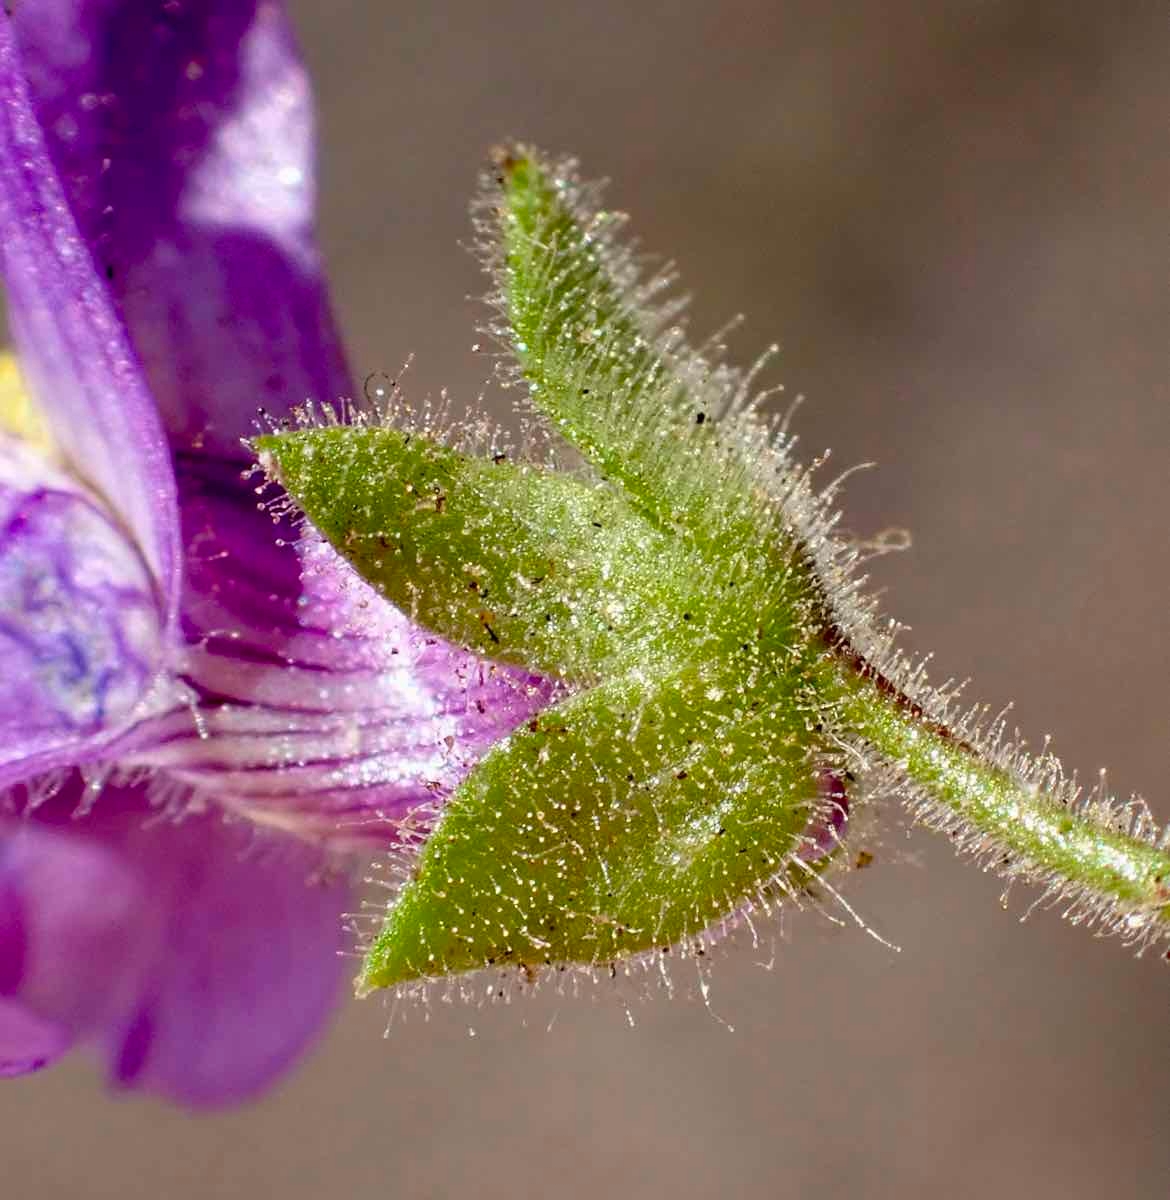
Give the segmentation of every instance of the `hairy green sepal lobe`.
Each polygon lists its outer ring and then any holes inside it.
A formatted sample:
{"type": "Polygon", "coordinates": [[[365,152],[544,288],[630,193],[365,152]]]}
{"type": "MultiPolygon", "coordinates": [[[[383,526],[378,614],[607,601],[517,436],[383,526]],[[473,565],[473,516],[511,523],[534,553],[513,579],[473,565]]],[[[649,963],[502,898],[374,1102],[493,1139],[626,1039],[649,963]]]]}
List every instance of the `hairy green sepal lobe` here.
{"type": "Polygon", "coordinates": [[[766,619],[782,634],[791,579],[784,575],[761,586],[760,572],[741,555],[711,561],[689,544],[654,527],[613,488],[528,464],[467,456],[423,436],[394,429],[340,426],[272,434],[255,440],[260,457],[317,528],[369,582],[422,625],[487,657],[574,679],[600,679],[639,666],[657,670],[737,647],[766,619]]]}
{"type": "Polygon", "coordinates": [[[497,279],[501,340],[515,356],[534,406],[605,475],[621,483],[633,501],[657,523],[676,526],[708,548],[752,547],[757,553],[768,545],[767,533],[784,521],[775,497],[758,485],[771,453],[763,428],[744,411],[750,379],[684,346],[676,305],[652,306],[668,277],[653,277],[640,285],[637,264],[614,236],[623,223],[621,215],[597,207],[581,213],[574,207],[586,201],[576,180],[548,168],[520,149],[497,157],[496,192],[487,202],[488,215],[481,224],[497,279]]]}
{"type": "Polygon", "coordinates": [[[415,880],[404,889],[367,959],[361,983],[365,990],[497,964],[533,969],[570,963],[607,965],[643,950],[664,952],[726,917],[788,866],[818,799],[809,760],[809,733],[791,696],[757,707],[742,689],[742,664],[728,662],[692,667],[662,681],[628,678],[606,682],[547,711],[492,750],[451,799],[444,818],[422,851],[415,880]]]}

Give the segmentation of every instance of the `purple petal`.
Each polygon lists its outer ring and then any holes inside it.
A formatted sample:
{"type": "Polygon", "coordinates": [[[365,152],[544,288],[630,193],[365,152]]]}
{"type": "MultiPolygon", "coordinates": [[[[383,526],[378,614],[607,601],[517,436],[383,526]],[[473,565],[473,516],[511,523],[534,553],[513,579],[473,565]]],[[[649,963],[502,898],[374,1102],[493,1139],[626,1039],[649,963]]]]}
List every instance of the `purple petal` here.
{"type": "Polygon", "coordinates": [[[51,1064],[69,1048],[71,1040],[67,1030],[62,1026],[39,1017],[17,1002],[0,998],[0,1078],[12,1077],[37,1071],[51,1064]]]}
{"type": "Polygon", "coordinates": [[[321,261],[314,237],[314,126],[310,86],[284,8],[271,0],[210,0],[184,5],[102,0],[38,0],[19,6],[14,19],[39,118],[85,238],[110,279],[174,445],[241,460],[240,437],[252,432],[259,407],[279,417],[307,399],[332,400],[349,392],[348,378],[321,275],[321,261]]]}
{"type": "Polygon", "coordinates": [[[138,1006],[110,1042],[112,1075],[121,1085],[147,1088],[192,1105],[216,1105],[255,1095],[293,1064],[322,1029],[338,1002],[343,974],[341,917],[350,899],[346,883],[317,877],[317,855],[285,838],[273,844],[256,843],[247,828],[226,826],[219,815],[206,815],[141,833],[135,856],[150,879],[152,897],[166,905],[166,921],[138,1006]]]}
{"type": "Polygon", "coordinates": [[[259,405],[278,418],[309,397],[332,400],[350,388],[325,292],[313,230],[313,124],[308,83],[282,6],[259,0],[208,0],[195,6],[125,0],[45,0],[18,8],[15,24],[36,107],[73,212],[118,301],[178,454],[187,558],[182,610],[188,651],[182,672],[201,701],[194,716],[178,710],[156,730],[163,742],[129,756],[132,764],[165,769],[183,785],[270,824],[294,824],[299,832],[386,839],[385,824],[449,791],[487,746],[549,700],[551,688],[521,672],[497,669],[423,634],[361,584],[329,550],[275,544],[278,533],[225,461],[245,461],[238,437],[251,432],[259,405]]]}
{"type": "Polygon", "coordinates": [[[385,843],[390,825],[449,793],[486,748],[552,700],[551,684],[522,671],[494,665],[423,632],[373,591],[323,543],[312,538],[298,545],[296,531],[258,508],[255,494],[234,469],[205,463],[185,466],[180,476],[188,557],[183,613],[189,644],[183,668],[184,681],[202,696],[198,727],[184,713],[173,716],[162,744],[144,750],[131,761],[167,770],[171,776],[260,822],[295,827],[301,834],[385,843]]]}
{"type": "Polygon", "coordinates": [[[138,947],[152,899],[143,879],[114,847],[97,840],[86,826],[57,828],[9,819],[0,824],[0,892],[7,898],[0,908],[0,934],[6,962],[4,994],[21,1002],[31,1014],[69,1030],[76,1037],[94,1036],[119,1019],[138,989],[138,947]]]}
{"type": "Polygon", "coordinates": [[[816,773],[821,804],[804,834],[804,843],[798,854],[803,861],[812,865],[837,852],[843,844],[849,817],[850,802],[845,779],[835,771],[823,769],[816,773]]]}
{"type": "Polygon", "coordinates": [[[177,822],[151,813],[141,788],[109,789],[83,822],[68,819],[81,785],[75,782],[21,825],[11,820],[0,836],[0,892],[17,898],[23,965],[19,984],[11,993],[28,1014],[106,1047],[111,1077],[120,1086],[146,1089],[192,1105],[220,1105],[248,1098],[269,1084],[303,1054],[335,1008],[343,972],[341,918],[350,897],[347,882],[324,874],[319,856],[299,842],[272,836],[259,840],[243,825],[228,825],[218,813],[189,813],[177,822]]]}
{"type": "Polygon", "coordinates": [[[10,322],[26,377],[59,442],[76,470],[102,491],[139,542],[160,586],[164,612],[177,603],[178,530],[173,473],[163,430],[120,319],[69,208],[29,98],[10,18],[0,14],[0,230],[0,266],[8,292],[10,322]]]}
{"type": "Polygon", "coordinates": [[[0,434],[0,656],[5,681],[0,689],[0,788],[55,768],[94,759],[152,710],[165,703],[160,675],[164,654],[164,640],[151,572],[119,526],[90,495],[35,452],[0,434]]]}

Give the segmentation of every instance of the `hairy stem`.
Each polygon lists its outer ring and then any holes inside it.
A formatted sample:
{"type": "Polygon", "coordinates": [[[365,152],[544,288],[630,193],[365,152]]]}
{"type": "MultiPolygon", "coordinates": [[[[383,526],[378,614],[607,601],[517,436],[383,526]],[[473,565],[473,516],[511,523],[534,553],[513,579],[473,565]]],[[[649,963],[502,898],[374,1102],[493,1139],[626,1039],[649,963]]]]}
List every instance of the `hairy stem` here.
{"type": "Polygon", "coordinates": [[[1170,844],[1100,795],[1080,801],[1074,789],[1065,795],[1048,791],[1011,768],[992,761],[942,726],[924,719],[873,672],[832,654],[824,660],[822,685],[835,701],[841,725],[902,774],[913,799],[934,818],[933,823],[971,835],[966,839],[983,851],[993,850],[1008,875],[1046,884],[1054,895],[1085,903],[1077,909],[1138,942],[1170,937],[1170,844]]]}

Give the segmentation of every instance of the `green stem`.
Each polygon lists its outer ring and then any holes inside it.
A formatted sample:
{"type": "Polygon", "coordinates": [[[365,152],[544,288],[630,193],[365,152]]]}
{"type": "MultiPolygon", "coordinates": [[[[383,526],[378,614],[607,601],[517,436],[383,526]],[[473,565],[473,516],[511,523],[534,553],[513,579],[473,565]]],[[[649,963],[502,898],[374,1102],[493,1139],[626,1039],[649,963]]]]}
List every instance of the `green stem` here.
{"type": "Polygon", "coordinates": [[[941,816],[957,818],[972,834],[984,836],[1002,856],[1008,856],[1007,873],[1033,878],[1072,900],[1090,900],[1090,914],[1122,934],[1141,941],[1170,935],[1170,847],[1152,835],[1138,836],[1128,830],[1105,801],[1077,806],[1072,799],[1041,790],[1017,772],[988,760],[980,751],[927,717],[870,669],[832,654],[823,661],[822,684],[835,702],[842,726],[904,775],[914,798],[941,809],[941,816]]]}

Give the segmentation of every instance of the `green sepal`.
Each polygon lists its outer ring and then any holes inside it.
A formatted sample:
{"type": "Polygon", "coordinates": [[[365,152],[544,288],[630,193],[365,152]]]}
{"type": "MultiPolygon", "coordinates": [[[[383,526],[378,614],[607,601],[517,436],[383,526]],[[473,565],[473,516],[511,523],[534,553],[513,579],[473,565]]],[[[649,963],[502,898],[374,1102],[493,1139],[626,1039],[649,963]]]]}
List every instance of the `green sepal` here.
{"type": "Polygon", "coordinates": [[[468,456],[414,433],[361,426],[296,430],[256,439],[261,458],[304,512],[365,579],[425,627],[486,656],[538,670],[579,677],[597,676],[637,657],[651,642],[664,654],[707,618],[713,599],[703,593],[701,564],[685,546],[657,531],[630,508],[616,490],[533,465],[468,456]]]}
{"type": "Polygon", "coordinates": [[[900,661],[858,597],[851,550],[833,533],[832,488],[818,497],[752,408],[749,374],[731,372],[685,347],[668,308],[653,308],[660,281],[644,281],[613,235],[620,222],[565,165],[517,147],[499,156],[478,210],[482,246],[496,282],[497,336],[511,350],[535,408],[595,466],[601,479],[566,477],[532,466],[470,458],[416,435],[368,427],[301,431],[258,439],[257,447],[298,504],[360,572],[418,622],[489,657],[572,678],[579,690],[489,750],[449,800],[371,946],[360,985],[365,990],[486,967],[601,966],[697,938],[761,897],[810,888],[838,853],[802,856],[805,832],[825,825],[816,782],[825,764],[850,763],[883,786],[1010,878],[1038,880],[1075,920],[1094,920],[1142,948],[1170,937],[1170,837],[1137,801],[1119,806],[1097,791],[1084,795],[1047,754],[1035,761],[969,716],[954,718],[952,701],[900,661]]]}
{"type": "Polygon", "coordinates": [[[636,262],[616,238],[622,215],[596,207],[594,195],[577,181],[571,164],[550,164],[524,146],[499,154],[479,225],[498,288],[502,340],[515,357],[534,406],[608,478],[615,479],[656,523],[679,528],[714,550],[766,544],[781,520],[778,504],[761,484],[772,452],[765,428],[743,414],[749,380],[688,348],[673,323],[674,307],[652,307],[661,288],[655,279],[641,280],[636,262]]]}
{"type": "Polygon", "coordinates": [[[798,697],[778,689],[765,703],[743,688],[744,663],[729,659],[691,667],[660,681],[638,676],[609,681],[551,708],[493,748],[454,793],[368,952],[359,991],[488,967],[605,966],[643,951],[664,950],[706,930],[776,885],[790,891],[815,871],[791,869],[812,814],[821,812],[815,764],[825,751],[798,697]]]}
{"type": "Polygon", "coordinates": [[[424,627],[487,657],[578,680],[612,677],[639,663],[661,670],[754,640],[761,621],[783,638],[804,579],[794,568],[771,573],[743,554],[711,561],[689,542],[655,528],[612,487],[530,464],[469,456],[410,431],[362,426],[339,426],[278,432],[255,439],[255,447],[269,474],[276,477],[303,512],[367,581],[424,627]]]}

